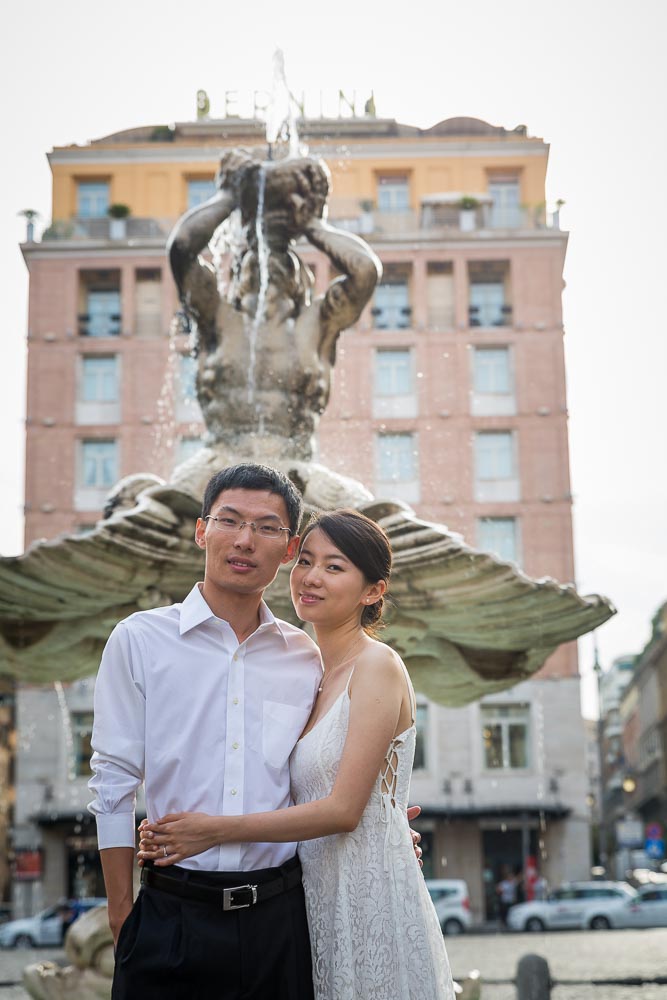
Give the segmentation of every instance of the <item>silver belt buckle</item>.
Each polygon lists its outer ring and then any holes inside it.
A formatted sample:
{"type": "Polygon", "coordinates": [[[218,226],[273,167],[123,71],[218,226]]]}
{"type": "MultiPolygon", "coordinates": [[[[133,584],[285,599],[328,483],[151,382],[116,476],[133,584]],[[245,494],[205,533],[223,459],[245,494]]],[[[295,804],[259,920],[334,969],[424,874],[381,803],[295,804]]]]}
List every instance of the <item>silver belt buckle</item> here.
{"type": "Polygon", "coordinates": [[[246,885],[223,889],[223,911],[243,909],[241,908],[248,908],[252,905],[256,904],[257,900],[257,885],[246,884],[246,885]],[[239,903],[235,904],[232,900],[232,894],[241,890],[249,890],[253,893],[251,902],[245,903],[239,903]]]}

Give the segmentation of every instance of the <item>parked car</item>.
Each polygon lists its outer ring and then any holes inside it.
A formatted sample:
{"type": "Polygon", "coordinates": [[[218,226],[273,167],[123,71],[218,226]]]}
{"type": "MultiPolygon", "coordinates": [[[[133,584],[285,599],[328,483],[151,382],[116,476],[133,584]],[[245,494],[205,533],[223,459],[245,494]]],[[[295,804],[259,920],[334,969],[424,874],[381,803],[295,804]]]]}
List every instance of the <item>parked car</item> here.
{"type": "Polygon", "coordinates": [[[639,887],[634,898],[621,900],[597,901],[586,909],[582,926],[590,929],[601,930],[612,928],[630,928],[667,927],[667,885],[661,884],[646,884],[639,887]],[[601,906],[602,901],[607,905],[601,906]]]}
{"type": "Polygon", "coordinates": [[[581,928],[593,901],[620,902],[635,898],[636,892],[625,882],[589,881],[568,883],[550,893],[546,900],[518,904],[510,908],[507,918],[507,926],[513,930],[538,932],[547,929],[581,928]]]}
{"type": "Polygon", "coordinates": [[[442,879],[430,880],[426,879],[426,884],[437,913],[444,934],[449,935],[461,934],[470,928],[471,924],[470,904],[467,884],[464,880],[452,879],[442,879]]]}
{"type": "Polygon", "coordinates": [[[0,926],[0,947],[10,948],[12,947],[23,948],[41,946],[59,946],[63,939],[63,916],[69,909],[75,919],[83,913],[100,905],[106,905],[107,900],[103,898],[88,898],[61,902],[40,912],[34,916],[10,921],[0,926]]]}

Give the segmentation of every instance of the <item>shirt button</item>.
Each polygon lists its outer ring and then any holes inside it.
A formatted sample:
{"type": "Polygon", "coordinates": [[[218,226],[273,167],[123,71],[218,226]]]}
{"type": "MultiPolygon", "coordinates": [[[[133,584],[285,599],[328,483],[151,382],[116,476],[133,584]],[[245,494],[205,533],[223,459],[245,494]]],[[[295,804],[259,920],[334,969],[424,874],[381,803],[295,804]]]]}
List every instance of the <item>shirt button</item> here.
{"type": "Polygon", "coordinates": [[[233,659],[233,661],[237,661],[238,659],[238,655],[236,654],[234,654],[233,659]]]}
{"type": "Polygon", "coordinates": [[[239,744],[238,742],[234,742],[232,745],[233,749],[235,749],[235,750],[239,748],[239,744]]]}
{"type": "Polygon", "coordinates": [[[235,697],[233,700],[233,705],[238,705],[239,701],[238,697],[235,697]]]}
{"type": "Polygon", "coordinates": [[[235,789],[231,789],[231,795],[235,796],[237,794],[237,790],[235,789]]]}

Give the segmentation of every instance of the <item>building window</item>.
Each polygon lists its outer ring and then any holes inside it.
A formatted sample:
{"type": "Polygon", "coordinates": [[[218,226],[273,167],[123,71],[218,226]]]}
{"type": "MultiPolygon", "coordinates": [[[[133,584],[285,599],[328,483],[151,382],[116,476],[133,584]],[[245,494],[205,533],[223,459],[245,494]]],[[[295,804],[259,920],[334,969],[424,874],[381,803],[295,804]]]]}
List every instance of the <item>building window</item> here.
{"type": "Polygon", "coordinates": [[[105,218],[109,205],[109,183],[105,181],[78,181],[77,186],[77,216],[82,219],[105,218]]]}
{"type": "Polygon", "coordinates": [[[516,404],[514,392],[514,377],[511,350],[507,347],[474,347],[472,351],[472,377],[471,414],[478,416],[501,415],[513,415],[516,411],[516,404]]]}
{"type": "Polygon", "coordinates": [[[502,327],[511,325],[512,317],[512,309],[509,296],[509,261],[474,261],[468,263],[469,291],[469,323],[471,327],[502,327]]]}
{"type": "Polygon", "coordinates": [[[73,711],[71,715],[71,729],[73,745],[73,771],[75,777],[88,778],[91,774],[90,759],[93,753],[91,742],[93,723],[93,711],[73,711]]]}
{"type": "Polygon", "coordinates": [[[399,213],[408,212],[410,208],[409,182],[406,176],[387,175],[378,177],[378,193],[377,202],[379,211],[383,213],[399,213]]]}
{"type": "Polygon", "coordinates": [[[199,451],[203,447],[202,436],[183,436],[179,438],[177,448],[177,465],[179,465],[187,460],[199,451]]]}
{"type": "Polygon", "coordinates": [[[419,485],[419,465],[416,433],[382,433],[376,437],[376,477],[377,489],[380,494],[390,492],[392,497],[409,502],[418,502],[420,494],[419,485]]]}
{"type": "Polygon", "coordinates": [[[375,351],[373,416],[377,418],[415,418],[418,411],[415,389],[412,351],[408,348],[399,350],[379,350],[375,351]]]}
{"type": "Polygon", "coordinates": [[[517,519],[513,517],[489,517],[477,519],[477,547],[483,551],[492,553],[504,561],[519,562],[518,545],[518,526],[517,519]]]}
{"type": "Polygon", "coordinates": [[[84,356],[81,360],[80,401],[86,403],[98,402],[105,403],[117,402],[119,397],[119,369],[117,356],[84,356]]]}
{"type": "Polygon", "coordinates": [[[415,435],[411,433],[399,433],[397,434],[379,434],[377,441],[377,456],[378,480],[385,483],[395,483],[413,481],[417,476],[417,457],[415,435]]]}
{"type": "Polygon", "coordinates": [[[79,335],[98,338],[121,335],[121,301],[120,272],[117,268],[111,270],[84,270],[80,272],[78,328],[79,335]]]}
{"type": "Polygon", "coordinates": [[[505,480],[515,476],[514,446],[512,431],[482,431],[475,434],[475,468],[477,480],[505,480]]]}
{"type": "Polygon", "coordinates": [[[409,284],[409,268],[398,265],[387,265],[382,282],[376,287],[372,312],[375,329],[409,329],[411,324],[411,314],[409,284]]]}
{"type": "Polygon", "coordinates": [[[180,399],[186,403],[197,400],[196,382],[197,368],[197,359],[188,353],[187,355],[181,355],[179,359],[179,391],[180,399]]]}
{"type": "Polygon", "coordinates": [[[480,710],[481,714],[484,768],[492,770],[511,770],[526,769],[529,765],[529,741],[530,707],[526,703],[512,705],[482,705],[480,710]]]}
{"type": "Polygon", "coordinates": [[[490,228],[518,228],[521,224],[520,191],[519,179],[517,175],[506,174],[489,176],[488,190],[492,200],[489,216],[490,228]]]}
{"type": "Polygon", "coordinates": [[[513,382],[510,364],[509,348],[503,347],[497,348],[477,347],[474,350],[474,389],[476,393],[485,394],[507,394],[513,392],[513,382]]]}
{"type": "Polygon", "coordinates": [[[212,179],[187,179],[187,206],[188,210],[202,204],[215,194],[215,181],[212,179]]]}
{"type": "Polygon", "coordinates": [[[99,489],[108,490],[118,479],[118,449],[116,440],[96,440],[85,440],[81,442],[81,486],[86,489],[99,489]]]}
{"type": "Polygon", "coordinates": [[[479,502],[506,501],[517,501],[519,497],[519,486],[515,438],[512,431],[482,431],[474,434],[475,488],[475,499],[479,502]]]}
{"type": "Polygon", "coordinates": [[[415,721],[416,731],[416,736],[415,753],[413,766],[413,770],[422,770],[426,769],[428,765],[427,746],[428,718],[428,706],[423,704],[417,704],[415,721]]]}
{"type": "Polygon", "coordinates": [[[378,350],[375,354],[375,395],[382,396],[404,395],[413,392],[412,352],[408,349],[405,350],[378,350]]]}

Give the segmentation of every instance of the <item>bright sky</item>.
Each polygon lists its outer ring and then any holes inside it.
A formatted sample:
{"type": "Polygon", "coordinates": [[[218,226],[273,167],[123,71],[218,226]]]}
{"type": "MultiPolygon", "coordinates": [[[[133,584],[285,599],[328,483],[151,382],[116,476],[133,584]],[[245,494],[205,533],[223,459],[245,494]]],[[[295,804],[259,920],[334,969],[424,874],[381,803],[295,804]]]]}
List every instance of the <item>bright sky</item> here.
{"type": "MultiPolygon", "coordinates": [[[[196,90],[208,90],[212,117],[222,113],[225,90],[270,89],[272,50],[283,47],[289,82],[294,92],[356,91],[360,102],[374,89],[378,114],[423,127],[460,114],[511,127],[521,123],[551,144],[547,199],[563,198],[562,224],[571,231],[564,298],[578,589],[609,595],[620,613],[597,633],[603,666],[618,654],[640,650],[648,637],[650,618],[667,596],[667,476],[665,459],[667,344],[663,315],[667,198],[664,191],[667,6],[663,0],[558,0],[468,0],[467,4],[339,1],[335,4],[261,0],[245,3],[120,0],[100,8],[82,0],[33,0],[5,14],[0,53],[4,159],[0,187],[0,259],[5,317],[0,347],[0,551],[7,556],[22,549],[23,435],[27,274],[17,246],[26,231],[19,210],[37,208],[45,221],[50,218],[50,176],[45,153],[54,146],[91,139],[128,127],[194,119],[196,90]]],[[[595,711],[591,674],[592,644],[589,636],[580,642],[584,712],[595,711]]]]}

